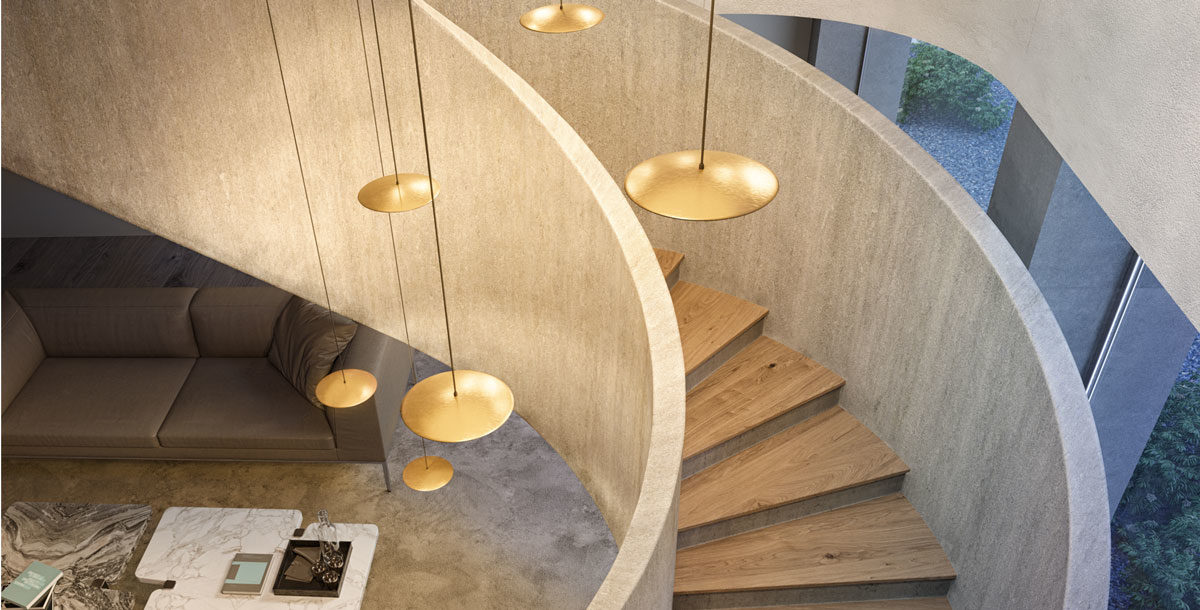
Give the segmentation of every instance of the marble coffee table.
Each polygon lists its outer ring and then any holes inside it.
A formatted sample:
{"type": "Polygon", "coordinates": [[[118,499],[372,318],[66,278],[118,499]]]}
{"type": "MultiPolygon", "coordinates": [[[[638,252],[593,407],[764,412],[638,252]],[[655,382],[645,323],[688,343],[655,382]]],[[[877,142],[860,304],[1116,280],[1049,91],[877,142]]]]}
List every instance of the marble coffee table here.
{"type": "MultiPolygon", "coordinates": [[[[160,585],[174,580],[174,588],[153,591],[146,605],[146,610],[257,609],[315,609],[348,610],[360,608],[378,537],[378,527],[372,524],[335,524],[340,540],[349,540],[353,544],[339,598],[276,596],[270,590],[279,569],[283,551],[301,522],[301,512],[296,510],[171,507],[165,511],[134,573],[139,581],[160,585]],[[276,556],[268,572],[263,594],[258,595],[226,595],[219,592],[234,554],[241,553],[270,553],[276,556]]],[[[301,539],[316,540],[316,523],[306,527],[301,539]]]]}

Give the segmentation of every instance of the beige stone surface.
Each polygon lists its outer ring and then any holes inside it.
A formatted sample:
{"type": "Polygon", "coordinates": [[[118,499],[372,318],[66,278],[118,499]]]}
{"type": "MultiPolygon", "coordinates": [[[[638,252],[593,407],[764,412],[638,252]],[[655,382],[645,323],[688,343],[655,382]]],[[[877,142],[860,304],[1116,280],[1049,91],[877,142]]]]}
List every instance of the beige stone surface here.
{"type": "MultiPolygon", "coordinates": [[[[6,0],[3,6],[3,162],[5,167],[318,303],[325,301],[304,196],[307,186],[333,308],[403,340],[403,327],[386,217],[362,209],[354,198],[359,187],[392,167],[370,3],[360,3],[367,34],[361,32],[354,2],[275,0],[271,5],[287,89],[285,101],[265,4],[228,1],[120,2],[85,5],[6,0]],[[306,180],[302,185],[285,104],[290,102],[306,180]],[[369,65],[380,130],[376,132],[367,77],[369,65]]],[[[417,18],[434,175],[443,185],[437,208],[456,365],[487,371],[505,380],[516,394],[518,412],[563,456],[596,501],[621,549],[595,606],[616,607],[642,594],[669,599],[683,415],[682,361],[672,308],[649,242],[606,170],[566,123],[531,88],[465,34],[419,2],[417,18]]],[[[394,217],[413,345],[442,359],[447,358],[430,207],[394,217]]],[[[376,3],[399,170],[424,171],[405,3],[376,3]]]]}
{"type": "MultiPolygon", "coordinates": [[[[686,223],[637,212],[655,246],[685,253],[683,277],[769,307],[765,333],[819,361],[846,379],[841,404],[882,438],[912,467],[904,490],[942,542],[959,576],[949,595],[957,608],[1104,608],[1109,562],[1108,515],[1098,443],[1088,404],[1061,333],[1031,278],[992,223],[945,171],[885,117],[809,65],[744,30],[721,19],[715,41],[709,139],[712,148],[746,154],[770,166],[780,176],[780,196],[763,210],[742,218],[712,223],[686,223]]],[[[524,5],[516,0],[476,3],[433,0],[433,4],[478,39],[527,80],[575,127],[618,181],[641,159],[698,145],[707,12],[683,0],[606,2],[603,24],[574,36],[540,36],[522,32],[514,19],[524,5]]]]}
{"type": "Polygon", "coordinates": [[[995,74],[1013,93],[1195,325],[1200,326],[1200,251],[1194,245],[1200,235],[1200,107],[1194,101],[1200,97],[1200,4],[1153,0],[1138,2],[1103,0],[1081,3],[1068,0],[922,0],[916,2],[809,0],[720,0],[719,12],[794,15],[862,24],[916,37],[956,52],[995,74]]]}

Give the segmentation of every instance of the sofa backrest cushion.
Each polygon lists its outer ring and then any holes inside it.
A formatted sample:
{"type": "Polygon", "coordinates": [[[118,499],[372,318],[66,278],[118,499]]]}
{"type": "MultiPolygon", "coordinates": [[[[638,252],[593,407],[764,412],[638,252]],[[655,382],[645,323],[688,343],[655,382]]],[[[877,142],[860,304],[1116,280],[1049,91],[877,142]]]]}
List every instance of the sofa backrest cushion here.
{"type": "Polygon", "coordinates": [[[316,397],[315,389],[320,380],[329,373],[335,360],[353,338],[357,330],[357,323],[336,313],[332,314],[332,324],[329,310],[299,297],[293,296],[284,307],[276,322],[268,359],[311,403],[320,408],[325,408],[316,397]]]}
{"type": "Polygon", "coordinates": [[[265,286],[261,287],[220,287],[199,289],[190,306],[191,321],[200,355],[204,357],[265,357],[269,350],[277,318],[292,295],[275,287],[265,286]]]}
{"type": "Polygon", "coordinates": [[[21,390],[45,357],[45,353],[41,341],[28,317],[10,293],[4,291],[1,315],[0,334],[3,343],[0,349],[0,366],[2,366],[2,379],[0,379],[0,391],[2,395],[2,410],[7,410],[9,405],[21,390]]]}
{"type": "Polygon", "coordinates": [[[32,322],[48,357],[195,357],[199,356],[188,309],[196,288],[108,288],[24,289],[14,290],[13,295],[32,322]]]}

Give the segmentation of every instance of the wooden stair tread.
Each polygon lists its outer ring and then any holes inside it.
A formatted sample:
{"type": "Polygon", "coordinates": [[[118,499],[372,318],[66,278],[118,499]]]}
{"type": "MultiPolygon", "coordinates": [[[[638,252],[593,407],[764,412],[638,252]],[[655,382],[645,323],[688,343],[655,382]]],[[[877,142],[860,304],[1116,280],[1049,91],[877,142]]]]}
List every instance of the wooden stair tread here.
{"type": "Polygon", "coordinates": [[[654,248],[654,252],[661,269],[664,277],[668,276],[676,270],[684,259],[684,254],[672,251],[654,248]]]}
{"type": "Polygon", "coordinates": [[[747,608],[743,610],[952,610],[949,603],[945,597],[928,597],[926,598],[898,599],[852,602],[836,602],[813,604],[778,606],[747,608]]]}
{"type": "Polygon", "coordinates": [[[688,393],[683,458],[687,459],[718,445],[809,401],[845,385],[842,378],[811,359],[767,337],[758,338],[688,393]]]}
{"type": "Polygon", "coordinates": [[[680,281],[670,290],[679,327],[684,358],[685,371],[690,373],[743,333],[748,330],[767,315],[767,309],[734,296],[688,282],[680,281]]]}
{"type": "Polygon", "coordinates": [[[909,469],[886,444],[855,418],[839,407],[826,410],[682,481],[679,504],[678,529],[683,530],[745,515],[904,474],[909,469]]]}
{"type": "Polygon", "coordinates": [[[678,595],[774,589],[921,581],[950,580],[956,575],[937,540],[911,504],[900,493],[892,495],[683,549],[677,552],[674,593],[678,595]]]}

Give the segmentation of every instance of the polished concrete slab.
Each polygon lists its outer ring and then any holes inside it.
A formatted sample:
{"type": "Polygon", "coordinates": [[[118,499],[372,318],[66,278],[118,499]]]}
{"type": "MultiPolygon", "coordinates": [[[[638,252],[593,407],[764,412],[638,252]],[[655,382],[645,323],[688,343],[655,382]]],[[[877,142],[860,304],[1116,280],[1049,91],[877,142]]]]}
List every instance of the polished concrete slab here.
{"type": "MultiPolygon", "coordinates": [[[[318,509],[326,508],[334,521],[379,524],[380,538],[367,588],[364,609],[441,608],[583,608],[590,601],[616,556],[617,548],[594,501],[558,454],[516,413],[498,432],[477,441],[454,445],[429,443],[428,452],[447,458],[455,467],[454,479],[441,490],[425,493],[408,490],[399,477],[405,463],[421,455],[421,441],[400,423],[396,442],[389,458],[394,492],[385,492],[380,465],[371,464],[301,464],[87,460],[3,460],[0,495],[4,508],[17,501],[41,501],[150,504],[154,510],[150,531],[168,506],[295,508],[303,511],[305,524],[315,520],[318,509]]],[[[135,582],[130,567],[113,588],[134,591],[140,606],[155,587],[135,582]]],[[[446,369],[438,362],[419,355],[417,375],[424,377],[446,369]]],[[[150,536],[144,535],[130,563],[136,565],[150,536]]]]}

